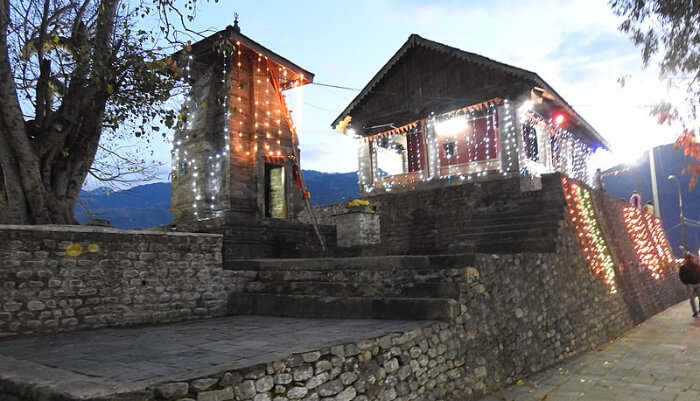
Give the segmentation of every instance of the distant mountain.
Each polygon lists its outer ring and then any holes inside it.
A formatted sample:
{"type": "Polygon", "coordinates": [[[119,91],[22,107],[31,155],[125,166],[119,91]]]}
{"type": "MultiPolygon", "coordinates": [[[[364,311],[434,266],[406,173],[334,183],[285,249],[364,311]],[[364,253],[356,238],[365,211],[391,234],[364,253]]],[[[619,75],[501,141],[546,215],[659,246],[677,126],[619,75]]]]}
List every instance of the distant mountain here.
{"type": "MultiPolygon", "coordinates": [[[[76,217],[80,223],[85,224],[90,218],[109,220],[114,227],[125,229],[137,229],[165,225],[172,223],[173,215],[169,212],[171,192],[171,183],[154,183],[131,188],[127,190],[115,191],[109,188],[103,187],[88,191],[81,191],[79,204],[75,207],[76,217]]],[[[357,176],[355,172],[345,173],[325,173],[306,169],[303,173],[308,188],[312,195],[311,204],[318,205],[336,203],[351,200],[358,196],[357,176]]]]}
{"type": "MultiPolygon", "coordinates": [[[[110,220],[113,226],[126,229],[136,229],[169,224],[173,217],[168,211],[170,204],[170,183],[156,183],[135,187],[128,190],[114,192],[108,188],[101,188],[81,193],[80,203],[76,208],[76,216],[81,223],[87,222],[88,218],[100,218],[110,220]]],[[[681,152],[673,149],[670,145],[655,148],[660,207],[665,229],[676,253],[680,242],[678,196],[675,182],[666,179],[671,173],[680,178],[685,213],[688,218],[700,220],[700,188],[689,193],[688,188],[689,176],[680,174],[688,161],[681,152]]],[[[331,204],[350,200],[358,197],[357,173],[353,172],[347,173],[327,173],[310,170],[303,171],[306,183],[312,195],[311,203],[315,205],[331,204]]],[[[639,190],[645,203],[652,199],[648,157],[617,175],[604,176],[604,186],[609,194],[627,200],[634,189],[639,190]]],[[[696,250],[700,244],[700,228],[687,227],[687,234],[689,247],[696,250]]],[[[626,166],[619,166],[608,171],[622,171],[626,166]]]]}
{"type": "Polygon", "coordinates": [[[155,183],[140,186],[120,191],[114,191],[109,188],[99,188],[89,191],[81,191],[80,198],[75,210],[77,219],[81,223],[85,223],[91,218],[109,220],[114,227],[125,229],[137,229],[167,224],[171,222],[173,218],[169,211],[171,188],[170,183],[155,183]]]}
{"type": "MultiPolygon", "coordinates": [[[[691,159],[684,156],[681,151],[674,150],[672,145],[664,145],[654,149],[657,182],[661,215],[668,238],[676,254],[680,255],[678,247],[681,241],[678,194],[676,182],[668,180],[668,176],[674,174],[680,181],[681,192],[683,197],[684,213],[687,218],[700,220],[700,187],[690,192],[688,188],[689,175],[681,175],[681,172],[691,159]]],[[[644,158],[636,165],[616,175],[606,175],[603,180],[606,191],[613,196],[627,200],[635,189],[639,191],[644,203],[652,201],[651,178],[648,155],[646,153],[644,158]]],[[[687,226],[687,237],[689,249],[697,251],[700,244],[700,229],[687,226]]],[[[621,165],[607,171],[622,171],[625,166],[621,165]]]]}
{"type": "Polygon", "coordinates": [[[337,203],[351,200],[357,198],[359,193],[357,176],[357,172],[341,173],[327,173],[310,170],[304,170],[303,174],[306,185],[311,194],[311,203],[315,205],[323,205],[337,203]]]}

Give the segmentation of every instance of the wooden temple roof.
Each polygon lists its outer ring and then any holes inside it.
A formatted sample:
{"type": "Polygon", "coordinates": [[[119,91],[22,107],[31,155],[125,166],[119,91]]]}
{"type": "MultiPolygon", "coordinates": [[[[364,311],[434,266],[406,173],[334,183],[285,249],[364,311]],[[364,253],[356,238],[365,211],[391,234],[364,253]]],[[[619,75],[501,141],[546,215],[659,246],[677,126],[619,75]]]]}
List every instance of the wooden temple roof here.
{"type": "MultiPolygon", "coordinates": [[[[550,95],[554,103],[576,119],[579,126],[583,128],[590,139],[609,149],[609,143],[545,81],[536,73],[490,59],[486,57],[426,39],[416,34],[412,34],[404,44],[374,76],[369,82],[333,122],[331,127],[335,128],[348,121],[348,117],[362,108],[361,103],[367,98],[372,96],[376,86],[392,73],[392,69],[413,49],[420,47],[430,49],[446,56],[455,58],[491,69],[495,69],[519,81],[526,82],[534,90],[544,92],[550,95]]],[[[399,125],[410,121],[397,121],[399,125]]],[[[364,135],[370,135],[375,132],[365,132],[364,135]]],[[[492,93],[488,93],[492,96],[503,96],[492,93]]],[[[416,118],[406,114],[406,118],[416,118]]],[[[401,117],[398,112],[397,117],[401,117]]]]}
{"type": "MultiPolygon", "coordinates": [[[[197,42],[192,44],[190,53],[196,58],[205,59],[216,54],[217,43],[226,38],[234,45],[241,45],[268,58],[276,64],[289,70],[295,75],[303,77],[300,81],[301,85],[312,83],[314,78],[314,74],[275,52],[267,48],[242,33],[237,23],[233,26],[228,26],[224,29],[209,36],[197,42]]],[[[172,55],[176,58],[183,56],[186,52],[181,50],[172,55]]],[[[283,85],[283,89],[286,89],[292,85],[283,85]]]]}

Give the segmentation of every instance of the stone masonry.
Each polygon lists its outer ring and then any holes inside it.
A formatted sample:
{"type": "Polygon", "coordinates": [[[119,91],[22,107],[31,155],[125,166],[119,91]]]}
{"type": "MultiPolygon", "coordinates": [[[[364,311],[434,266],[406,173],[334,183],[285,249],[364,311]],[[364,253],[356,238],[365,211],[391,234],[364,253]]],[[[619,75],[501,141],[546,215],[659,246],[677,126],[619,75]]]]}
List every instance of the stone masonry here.
{"type": "Polygon", "coordinates": [[[376,245],[380,243],[380,216],[372,211],[367,211],[362,210],[358,211],[348,211],[337,216],[336,217],[337,243],[338,247],[355,247],[376,245]]]}
{"type": "Polygon", "coordinates": [[[438,399],[459,394],[460,400],[467,399],[472,392],[471,387],[483,390],[485,386],[484,381],[487,375],[487,360],[480,356],[471,356],[461,353],[459,335],[455,326],[442,323],[402,333],[396,333],[355,343],[349,343],[292,355],[285,359],[240,370],[222,372],[218,375],[203,377],[188,381],[167,383],[154,388],[156,399],[172,400],[195,399],[199,401],[222,400],[285,401],[294,400],[317,401],[367,401],[371,400],[388,401],[400,399],[438,399]]]}
{"type": "MultiPolygon", "coordinates": [[[[615,292],[604,277],[590,268],[570,219],[558,220],[552,251],[526,251],[496,254],[486,253],[399,257],[385,256],[370,258],[325,258],[315,262],[287,260],[242,261],[222,267],[220,237],[183,234],[123,233],[91,228],[33,228],[5,227],[0,230],[3,280],[11,291],[2,293],[3,312],[0,325],[4,332],[14,326],[14,333],[66,330],[52,322],[53,313],[65,314],[72,298],[82,303],[73,310],[81,328],[144,322],[156,322],[247,311],[235,301],[263,295],[285,296],[293,313],[297,297],[313,297],[320,304],[332,298],[368,300],[373,304],[387,298],[426,302],[445,298],[456,312],[442,315],[443,322],[426,321],[423,327],[359,341],[345,342],[340,332],[334,346],[310,348],[290,356],[267,360],[253,366],[211,369],[199,374],[195,371],[148,386],[137,399],[271,401],[306,400],[333,401],[473,400],[622,335],[636,324],[686,298],[686,290],[678,281],[675,266],[667,266],[662,276],[656,279],[636,258],[632,244],[619,219],[624,204],[597,192],[594,207],[606,241],[615,259],[615,292]],[[192,293],[192,301],[173,300],[173,295],[192,293]],[[60,293],[51,292],[50,279],[60,280],[60,293]],[[75,294],[82,288],[77,281],[98,293],[75,294]],[[72,257],[77,243],[86,252],[72,257]],[[170,300],[155,298],[161,291],[172,296],[170,300]],[[130,293],[131,303],[119,302],[130,293]]],[[[493,205],[510,200],[498,197],[497,187],[483,187],[477,205],[490,197],[493,205]]],[[[551,202],[560,194],[548,179],[542,181],[551,202]]],[[[465,211],[454,210],[434,213],[466,217],[465,211]]],[[[410,243],[411,237],[396,237],[396,246],[410,243]]],[[[437,196],[423,191],[413,202],[437,196]]],[[[12,390],[0,381],[0,393],[12,390]]],[[[397,311],[410,318],[412,309],[397,311]]],[[[264,347],[265,337],[259,336],[260,347],[264,347]]],[[[458,227],[458,220],[447,227],[458,227]]]]}
{"type": "Polygon", "coordinates": [[[52,332],[149,323],[158,323],[217,316],[225,312],[225,293],[221,278],[221,235],[126,231],[104,228],[77,226],[0,226],[0,279],[2,286],[0,293],[0,336],[52,332]]]}

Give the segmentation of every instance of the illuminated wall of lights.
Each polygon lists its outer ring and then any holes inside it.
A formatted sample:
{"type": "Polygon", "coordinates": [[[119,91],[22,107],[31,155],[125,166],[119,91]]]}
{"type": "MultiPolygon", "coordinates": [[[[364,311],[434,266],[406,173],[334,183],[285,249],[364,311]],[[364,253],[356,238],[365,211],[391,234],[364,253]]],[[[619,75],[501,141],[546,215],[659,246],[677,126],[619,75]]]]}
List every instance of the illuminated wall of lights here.
{"type": "Polygon", "coordinates": [[[538,174],[546,172],[557,171],[583,182],[591,184],[591,175],[589,171],[588,164],[592,152],[589,146],[571,132],[562,128],[552,120],[548,120],[530,110],[521,110],[521,118],[523,138],[523,154],[524,166],[530,166],[529,170],[538,174]]]}
{"type": "Polygon", "coordinates": [[[652,277],[659,279],[663,277],[664,273],[664,268],[673,262],[673,257],[664,232],[659,219],[652,215],[630,206],[623,208],[623,216],[628,234],[634,246],[636,255],[641,264],[651,273],[652,277]]]}
{"type": "Polygon", "coordinates": [[[359,186],[366,193],[378,188],[389,191],[396,187],[407,187],[420,182],[457,179],[469,181],[487,176],[517,174],[534,177],[557,171],[584,182],[590,183],[589,159],[592,152],[589,146],[569,131],[561,128],[553,120],[546,120],[529,108],[525,102],[516,109],[508,99],[502,100],[497,99],[438,115],[432,113],[423,120],[361,139],[359,147],[367,147],[367,152],[361,149],[359,153],[359,186]],[[377,148],[397,141],[397,136],[405,136],[409,144],[407,157],[412,166],[420,165],[420,169],[407,169],[403,173],[391,175],[380,174],[381,167],[377,159],[377,148]],[[409,138],[417,132],[421,133],[421,147],[416,146],[409,138]],[[422,150],[425,154],[418,156],[411,149],[422,150]],[[424,131],[418,131],[418,127],[424,127],[424,131]]]}
{"type": "Polygon", "coordinates": [[[617,293],[615,278],[614,263],[611,251],[606,242],[599,225],[590,192],[575,181],[562,176],[562,185],[570,219],[578,236],[586,260],[594,273],[602,278],[608,286],[610,293],[617,293]]]}

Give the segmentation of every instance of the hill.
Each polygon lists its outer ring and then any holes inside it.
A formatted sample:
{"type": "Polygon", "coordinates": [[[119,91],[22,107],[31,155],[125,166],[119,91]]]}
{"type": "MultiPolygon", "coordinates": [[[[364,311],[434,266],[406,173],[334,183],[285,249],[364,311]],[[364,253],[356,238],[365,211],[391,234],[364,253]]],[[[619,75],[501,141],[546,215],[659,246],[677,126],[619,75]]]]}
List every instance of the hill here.
{"type": "MultiPolygon", "coordinates": [[[[76,217],[80,223],[85,224],[90,218],[105,219],[110,221],[112,226],[124,229],[138,229],[169,224],[173,218],[169,210],[170,205],[171,187],[170,183],[154,183],[135,187],[126,190],[116,191],[103,187],[88,191],[81,191],[79,203],[76,207],[76,217]]],[[[355,172],[345,173],[326,173],[310,170],[303,171],[307,186],[312,195],[311,203],[315,205],[329,204],[351,200],[358,196],[357,176],[355,172]]]]}
{"type": "Polygon", "coordinates": [[[171,188],[170,183],[153,183],[119,191],[113,191],[108,188],[100,188],[90,191],[81,191],[80,200],[75,210],[78,221],[85,224],[89,218],[108,219],[114,227],[126,229],[137,229],[167,224],[172,221],[172,216],[168,210],[170,206],[170,198],[171,188]]]}

